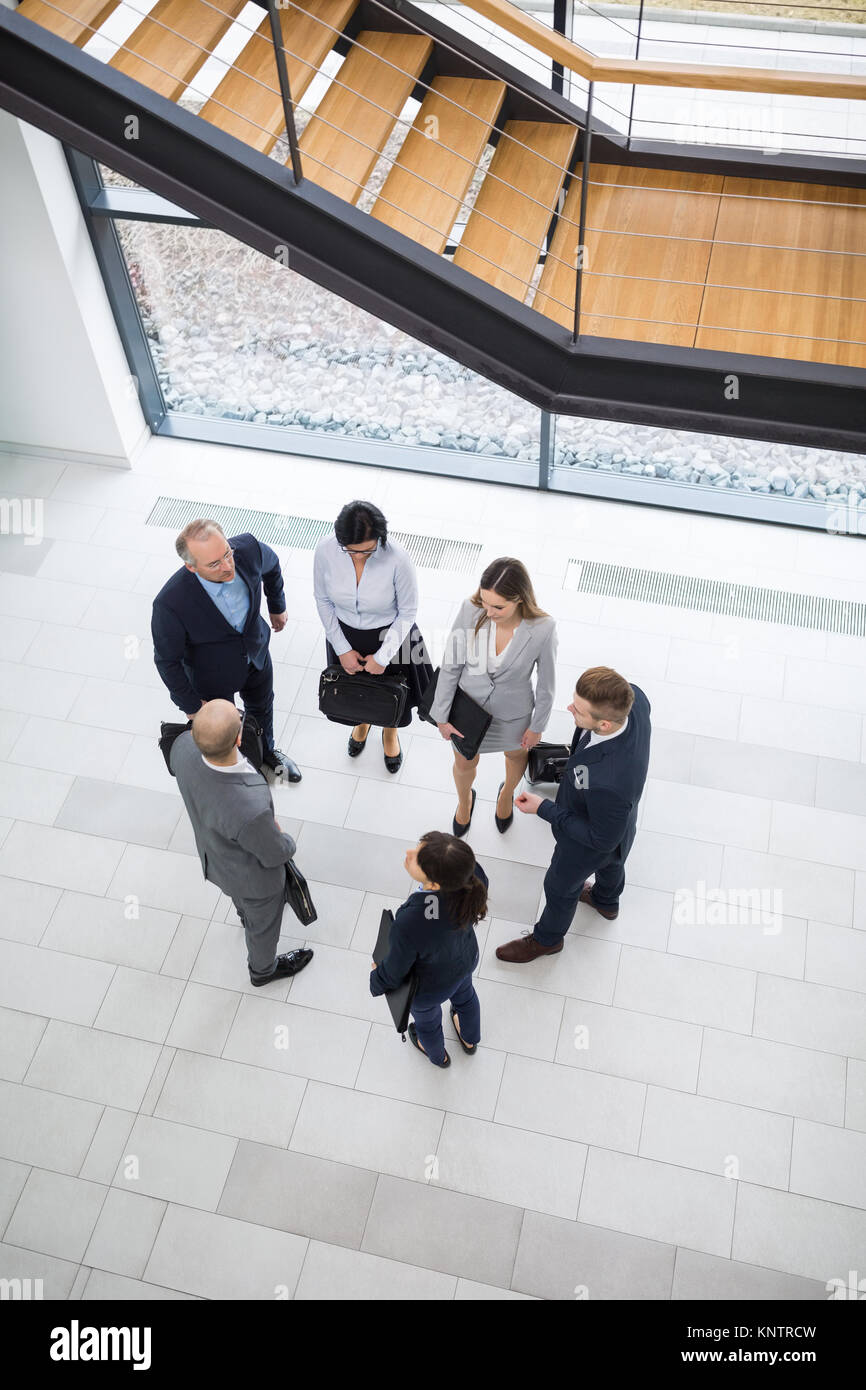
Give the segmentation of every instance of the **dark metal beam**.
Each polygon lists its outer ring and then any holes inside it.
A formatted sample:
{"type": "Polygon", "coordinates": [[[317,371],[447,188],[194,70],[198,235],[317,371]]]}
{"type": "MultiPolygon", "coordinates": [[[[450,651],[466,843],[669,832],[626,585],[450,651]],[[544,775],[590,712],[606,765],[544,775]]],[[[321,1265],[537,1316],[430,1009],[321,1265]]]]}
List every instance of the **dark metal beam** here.
{"type": "Polygon", "coordinates": [[[548,411],[858,451],[866,450],[866,370],[586,337],[572,346],[569,332],[306,180],[297,188],[288,169],[13,13],[0,8],[0,105],[117,170],[235,238],[284,263],[286,251],[295,270],[548,411]],[[126,139],[130,114],[138,117],[137,140],[126,139]]]}

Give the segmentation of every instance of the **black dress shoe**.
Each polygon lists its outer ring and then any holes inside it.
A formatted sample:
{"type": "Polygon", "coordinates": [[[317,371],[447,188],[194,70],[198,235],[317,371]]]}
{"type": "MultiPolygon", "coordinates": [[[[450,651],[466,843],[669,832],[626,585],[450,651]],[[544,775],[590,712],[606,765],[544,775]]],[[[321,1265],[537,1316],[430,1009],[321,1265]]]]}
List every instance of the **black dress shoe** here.
{"type": "Polygon", "coordinates": [[[402,748],[396,756],[391,756],[384,752],[384,729],[382,736],[383,742],[383,749],[384,759],[387,770],[391,773],[396,773],[402,764],[403,758],[402,748]]]}
{"type": "Polygon", "coordinates": [[[276,969],[272,973],[265,975],[256,974],[250,970],[250,981],[255,986],[262,986],[274,980],[297,974],[309,963],[314,954],[311,948],[300,948],[276,957],[276,969]]]}
{"type": "Polygon", "coordinates": [[[459,1042],[465,1053],[472,1055],[477,1052],[477,1044],[469,1045],[465,1042],[455,1020],[456,1012],[453,1007],[449,1007],[450,1016],[459,1042]]]}
{"type": "MultiPolygon", "coordinates": [[[[427,1055],[425,1050],[418,1041],[416,1028],[414,1023],[410,1022],[407,1030],[410,1040],[414,1047],[426,1057],[427,1055]]],[[[432,1065],[442,1068],[449,1067],[452,1063],[446,1051],[444,1062],[440,1063],[432,1063],[432,1065]]]]}
{"type": "Polygon", "coordinates": [[[293,760],[279,750],[275,748],[265,752],[263,756],[263,765],[268,767],[274,771],[276,780],[286,780],[292,783],[298,783],[303,779],[299,768],[293,760]]]}
{"type": "MultiPolygon", "coordinates": [[[[506,818],[500,818],[496,812],[494,816],[495,822],[497,829],[500,833],[504,833],[512,823],[514,818],[513,805],[513,797],[512,800],[512,810],[510,815],[506,818]]],[[[497,795],[497,803],[502,790],[504,782],[500,784],[497,795]]]]}
{"type": "Polygon", "coordinates": [[[469,821],[465,824],[459,823],[455,815],[452,824],[452,831],[455,836],[459,838],[465,835],[470,827],[476,799],[476,791],[473,787],[472,792],[472,801],[469,821]]]}
{"type": "Polygon", "coordinates": [[[348,753],[350,757],[357,757],[364,749],[366,745],[366,738],[360,741],[355,739],[350,733],[348,740],[348,753]]]}

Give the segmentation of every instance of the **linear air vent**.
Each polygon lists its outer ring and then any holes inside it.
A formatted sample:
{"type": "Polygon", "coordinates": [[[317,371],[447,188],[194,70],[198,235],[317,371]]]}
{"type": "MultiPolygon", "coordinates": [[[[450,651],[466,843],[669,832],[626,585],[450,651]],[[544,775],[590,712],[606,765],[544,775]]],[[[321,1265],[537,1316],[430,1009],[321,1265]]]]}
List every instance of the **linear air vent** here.
{"type": "Polygon", "coordinates": [[[606,563],[571,559],[568,563],[564,586],[568,590],[760,621],[858,636],[866,636],[866,604],[811,594],[761,587],[668,572],[642,569],[606,563]]]}
{"type": "MultiPolygon", "coordinates": [[[[192,519],[204,516],[219,522],[227,536],[251,532],[260,540],[274,546],[309,550],[314,548],[321,538],[332,531],[332,522],[302,516],[160,496],[146,520],[148,525],[168,528],[178,532],[192,519]]],[[[388,533],[405,548],[418,567],[464,573],[475,573],[482,548],[479,544],[429,535],[396,531],[388,533]]]]}

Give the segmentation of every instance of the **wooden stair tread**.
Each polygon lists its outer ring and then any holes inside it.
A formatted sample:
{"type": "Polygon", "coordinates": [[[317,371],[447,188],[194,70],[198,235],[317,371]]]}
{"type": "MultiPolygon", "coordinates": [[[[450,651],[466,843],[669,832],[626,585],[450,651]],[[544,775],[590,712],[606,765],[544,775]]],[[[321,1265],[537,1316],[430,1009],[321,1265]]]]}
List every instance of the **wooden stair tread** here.
{"type": "Polygon", "coordinates": [[[58,7],[54,7],[43,0],[23,0],[16,12],[58,36],[80,47],[84,46],[98,29],[120,4],[122,0],[58,0],[58,7]],[[62,14],[61,9],[74,10],[74,13],[62,14]]]}
{"type": "Polygon", "coordinates": [[[111,60],[110,65],[171,100],[178,99],[243,8],[246,0],[208,0],[208,5],[196,0],[160,0],[111,60]]]}
{"type": "Polygon", "coordinates": [[[537,264],[540,248],[552,215],[577,136],[577,128],[566,124],[511,120],[505,126],[454,258],[455,264],[523,301],[537,264]],[[521,193],[520,189],[531,189],[531,197],[521,193]]]}
{"type": "Polygon", "coordinates": [[[321,186],[352,203],[356,202],[433,48],[432,40],[424,35],[363,30],[300,138],[304,174],[321,186]]]}
{"type": "MultiPolygon", "coordinates": [[[[581,310],[581,333],[692,347],[710,255],[722,181],[719,176],[632,168],[611,165],[591,165],[581,310]]],[[[556,227],[533,306],[565,327],[572,328],[582,179],[574,176],[556,227]]]]}
{"type": "MultiPolygon", "coordinates": [[[[271,149],[285,125],[269,19],[267,15],[199,113],[202,117],[264,153],[271,149]]],[[[294,7],[278,9],[292,100],[297,104],[356,7],[359,0],[307,0],[302,12],[294,7]]]]}
{"type": "Polygon", "coordinates": [[[485,147],[505,94],[505,84],[494,80],[441,76],[434,79],[372,210],[372,216],[439,254],[444,250],[458,210],[475,174],[475,166],[485,147]]]}

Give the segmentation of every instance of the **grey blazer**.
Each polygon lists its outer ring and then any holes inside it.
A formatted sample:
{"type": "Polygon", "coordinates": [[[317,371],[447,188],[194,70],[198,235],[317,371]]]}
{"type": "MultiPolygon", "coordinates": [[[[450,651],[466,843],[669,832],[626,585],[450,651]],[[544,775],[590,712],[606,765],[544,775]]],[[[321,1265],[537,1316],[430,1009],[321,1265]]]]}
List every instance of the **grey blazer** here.
{"type": "MultiPolygon", "coordinates": [[[[506,722],[526,717],[526,727],[543,734],[551,714],[555,693],[556,626],[553,618],[545,617],[521,621],[504,652],[499,669],[488,674],[485,662],[473,661],[474,628],[481,611],[467,598],[461,606],[447,642],[431,713],[437,723],[447,722],[457,685],[495,718],[506,722]],[[534,669],[536,673],[535,690],[531,678],[534,669]]],[[[486,642],[488,632],[486,623],[480,634],[482,649],[486,642]]]]}
{"type": "Polygon", "coordinates": [[[177,738],[171,748],[170,763],[191,821],[204,876],[234,900],[264,898],[285,891],[285,863],[294,856],[296,846],[294,840],[277,828],[271,794],[265,778],[259,773],[224,773],[206,764],[194,742],[191,731],[187,730],[177,738]]]}

